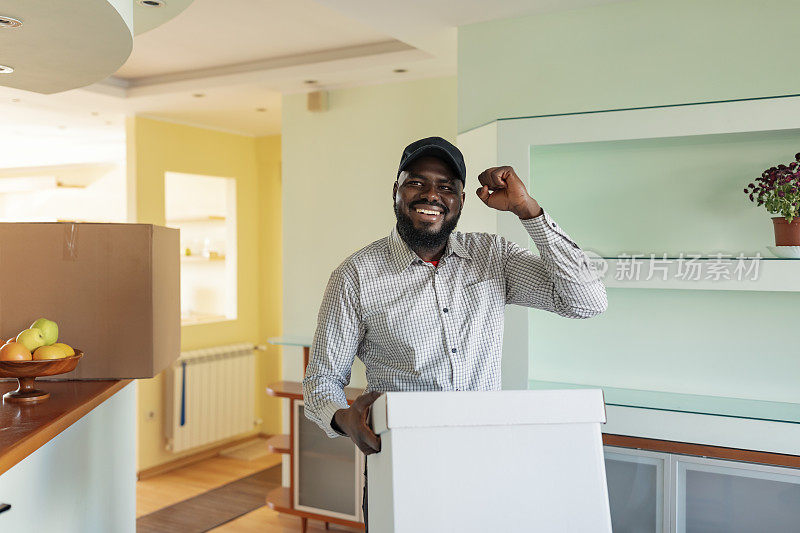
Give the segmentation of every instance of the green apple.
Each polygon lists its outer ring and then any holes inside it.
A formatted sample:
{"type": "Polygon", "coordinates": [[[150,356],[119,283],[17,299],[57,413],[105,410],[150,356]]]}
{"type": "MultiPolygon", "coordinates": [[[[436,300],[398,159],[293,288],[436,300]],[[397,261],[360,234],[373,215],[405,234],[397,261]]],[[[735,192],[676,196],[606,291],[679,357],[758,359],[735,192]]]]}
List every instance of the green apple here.
{"type": "Polygon", "coordinates": [[[29,328],[19,333],[16,338],[16,342],[21,343],[25,348],[31,352],[35,351],[39,347],[45,345],[45,341],[44,336],[41,330],[37,328],[29,328]]]}
{"type": "Polygon", "coordinates": [[[58,325],[54,322],[45,318],[40,318],[31,324],[30,328],[37,328],[41,330],[45,340],[44,345],[50,345],[56,342],[58,338],[58,325]]]}

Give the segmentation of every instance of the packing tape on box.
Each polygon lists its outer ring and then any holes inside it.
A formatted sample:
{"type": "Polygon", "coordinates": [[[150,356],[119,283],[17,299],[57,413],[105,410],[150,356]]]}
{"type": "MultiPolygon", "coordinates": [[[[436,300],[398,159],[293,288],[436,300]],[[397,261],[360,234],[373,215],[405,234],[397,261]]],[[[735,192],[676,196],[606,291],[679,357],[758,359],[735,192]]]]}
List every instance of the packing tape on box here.
{"type": "Polygon", "coordinates": [[[77,258],[78,247],[77,249],[77,238],[78,228],[76,223],[68,223],[64,225],[64,236],[63,259],[70,261],[75,261],[77,258]]]}

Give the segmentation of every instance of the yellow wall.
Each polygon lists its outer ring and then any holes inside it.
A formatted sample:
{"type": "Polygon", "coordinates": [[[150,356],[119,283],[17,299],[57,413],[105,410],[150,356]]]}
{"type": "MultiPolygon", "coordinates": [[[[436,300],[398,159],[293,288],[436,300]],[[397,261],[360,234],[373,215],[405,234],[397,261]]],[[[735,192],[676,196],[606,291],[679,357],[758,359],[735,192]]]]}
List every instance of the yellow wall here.
{"type": "MultiPolygon", "coordinates": [[[[281,136],[275,135],[255,139],[256,158],[259,180],[258,197],[259,219],[259,285],[260,340],[263,344],[268,338],[282,335],[282,213],[281,192],[282,185],[281,164],[281,136]]],[[[269,434],[277,434],[281,432],[280,406],[285,400],[269,397],[264,392],[268,383],[278,380],[281,375],[282,348],[268,344],[268,352],[259,352],[260,361],[256,395],[263,421],[262,432],[269,434]]]]}
{"type": "MultiPolygon", "coordinates": [[[[174,172],[235,178],[237,182],[238,255],[238,318],[231,321],[182,327],[181,350],[240,342],[265,343],[267,337],[280,334],[281,241],[280,236],[280,136],[255,138],[136,117],[127,122],[129,220],[164,225],[164,173],[174,172]]],[[[163,386],[161,375],[149,380],[140,380],[138,386],[138,469],[142,470],[184,456],[165,451],[163,425],[163,386]],[[152,411],[154,418],[147,417],[152,411]]],[[[257,414],[265,423],[254,431],[277,433],[280,427],[280,404],[264,394],[264,385],[280,376],[279,351],[271,347],[266,353],[258,352],[257,414]]]]}

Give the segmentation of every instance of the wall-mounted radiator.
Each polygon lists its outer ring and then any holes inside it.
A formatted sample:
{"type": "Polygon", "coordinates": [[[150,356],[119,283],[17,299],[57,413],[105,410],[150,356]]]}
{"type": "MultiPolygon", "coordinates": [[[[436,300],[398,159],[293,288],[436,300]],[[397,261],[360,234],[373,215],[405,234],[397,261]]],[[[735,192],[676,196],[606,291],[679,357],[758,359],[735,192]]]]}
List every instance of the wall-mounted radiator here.
{"type": "Polygon", "coordinates": [[[165,433],[167,437],[167,449],[177,452],[217,441],[253,430],[255,423],[254,403],[255,385],[255,360],[253,344],[237,344],[182,352],[180,357],[166,372],[165,433]]]}

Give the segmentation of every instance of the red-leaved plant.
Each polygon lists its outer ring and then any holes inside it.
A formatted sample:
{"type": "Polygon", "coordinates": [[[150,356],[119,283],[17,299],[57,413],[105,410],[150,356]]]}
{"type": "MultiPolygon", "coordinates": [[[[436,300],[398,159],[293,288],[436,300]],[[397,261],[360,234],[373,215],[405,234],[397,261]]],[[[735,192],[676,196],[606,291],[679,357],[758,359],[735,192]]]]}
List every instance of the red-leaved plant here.
{"type": "Polygon", "coordinates": [[[744,189],[744,193],[748,195],[751,201],[756,202],[758,206],[764,205],[768,212],[784,217],[789,223],[796,217],[800,217],[800,153],[796,153],[794,161],[787,165],[781,164],[776,167],[772,167],[764,171],[760,177],[755,179],[755,183],[751,183],[744,189]]]}

